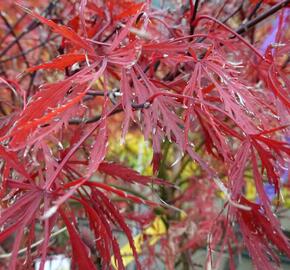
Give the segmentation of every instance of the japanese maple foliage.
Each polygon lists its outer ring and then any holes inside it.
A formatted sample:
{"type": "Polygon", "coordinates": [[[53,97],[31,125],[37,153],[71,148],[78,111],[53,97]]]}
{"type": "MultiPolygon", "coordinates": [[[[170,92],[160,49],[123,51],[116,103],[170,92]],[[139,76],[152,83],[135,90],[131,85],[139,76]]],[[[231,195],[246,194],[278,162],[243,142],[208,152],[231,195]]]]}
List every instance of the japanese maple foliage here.
{"type": "Polygon", "coordinates": [[[290,258],[290,244],[275,213],[284,204],[281,195],[281,176],[289,163],[289,94],[289,13],[290,1],[222,1],[217,6],[216,1],[164,1],[159,5],[150,1],[81,0],[19,1],[0,2],[0,86],[0,156],[1,188],[0,241],[3,247],[0,264],[8,269],[31,269],[36,258],[41,258],[40,269],[44,269],[46,258],[56,252],[71,255],[74,269],[113,269],[113,260],[117,269],[125,269],[119,235],[124,234],[130,247],[137,269],[154,269],[159,259],[171,270],[181,264],[190,269],[195,265],[191,255],[199,248],[206,248],[208,254],[205,264],[208,269],[219,266],[220,258],[213,262],[212,251],[229,252],[231,269],[235,267],[233,255],[247,249],[257,269],[274,269],[279,263],[279,253],[290,258]],[[136,137],[139,131],[152,147],[152,175],[143,175],[111,153],[112,144],[126,143],[126,134],[133,133],[136,137]],[[145,238],[141,249],[135,246],[133,228],[137,227],[140,233],[157,218],[161,217],[168,230],[155,241],[145,238]],[[256,202],[246,198],[245,189],[247,180],[253,182],[258,195],[256,202]],[[53,239],[65,228],[71,246],[57,244],[53,239]],[[271,184],[277,196],[271,201],[264,187],[265,182],[271,184]],[[190,171],[185,172],[190,163],[194,165],[190,171]],[[80,220],[86,220],[82,226],[80,220]],[[220,209],[217,202],[222,202],[220,209]]]}

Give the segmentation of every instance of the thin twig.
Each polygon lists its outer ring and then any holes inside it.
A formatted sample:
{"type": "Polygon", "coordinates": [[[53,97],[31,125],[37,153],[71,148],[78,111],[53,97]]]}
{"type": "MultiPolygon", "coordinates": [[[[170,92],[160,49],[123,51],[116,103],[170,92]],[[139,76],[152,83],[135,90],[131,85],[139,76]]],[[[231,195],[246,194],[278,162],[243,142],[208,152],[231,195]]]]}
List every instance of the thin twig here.
{"type": "MultiPolygon", "coordinates": [[[[24,51],[24,50],[20,42],[20,40],[18,40],[17,36],[14,31],[12,26],[11,26],[9,22],[4,15],[3,12],[0,12],[0,16],[4,22],[8,29],[10,33],[11,33],[15,40],[18,47],[22,54],[24,51]]],[[[26,65],[28,67],[30,66],[28,61],[25,55],[26,54],[23,54],[23,58],[26,65]]]]}
{"type": "Polygon", "coordinates": [[[26,55],[32,52],[41,47],[45,46],[47,43],[56,39],[60,37],[59,36],[55,36],[53,37],[48,40],[46,40],[42,42],[36,46],[29,49],[25,51],[18,54],[12,56],[8,58],[4,59],[0,61],[0,65],[2,63],[8,62],[12,60],[16,59],[23,56],[24,55],[26,55]]]}
{"type": "Polygon", "coordinates": [[[290,0],[285,0],[275,5],[268,10],[261,14],[255,18],[240,26],[236,31],[237,34],[241,34],[249,30],[249,29],[275,13],[285,7],[289,4],[290,4],[290,0]]]}
{"type": "Polygon", "coordinates": [[[15,29],[22,21],[28,14],[26,13],[24,13],[16,22],[8,32],[4,35],[0,41],[0,44],[4,44],[3,43],[6,39],[11,33],[11,31],[14,31],[15,29]]]}
{"type": "MultiPolygon", "coordinates": [[[[101,115],[99,115],[86,119],[71,119],[69,122],[70,125],[76,125],[84,123],[82,124],[88,124],[96,122],[100,120],[101,119],[101,115]]],[[[120,108],[115,110],[109,115],[111,116],[118,113],[124,111],[122,110],[124,109],[120,108]]]]}
{"type": "MultiPolygon", "coordinates": [[[[286,6],[290,3],[290,0],[285,0],[275,5],[268,10],[261,14],[260,15],[244,24],[243,24],[236,30],[234,31],[238,34],[242,34],[246,32],[251,28],[265,19],[274,14],[286,6]]],[[[206,38],[201,38],[197,40],[197,42],[201,42],[206,38]]],[[[232,38],[236,37],[234,36],[230,37],[232,38]]]]}
{"type": "Polygon", "coordinates": [[[207,20],[213,21],[213,22],[218,24],[233,35],[233,37],[237,37],[242,43],[253,51],[261,60],[265,60],[265,57],[250,43],[238,33],[229,27],[218,20],[212,17],[205,15],[199,15],[196,20],[199,21],[204,19],[207,20]]]}
{"type": "MultiPolygon", "coordinates": [[[[7,46],[0,54],[0,58],[4,56],[14,45],[26,35],[42,24],[34,19],[23,32],[15,39],[10,43],[7,46]]],[[[55,7],[58,0],[53,0],[47,7],[42,14],[42,16],[46,16],[51,13],[54,8],[55,7]]]]}
{"type": "Polygon", "coordinates": [[[242,1],[238,7],[237,9],[236,9],[230,14],[225,18],[221,21],[224,23],[225,23],[234,16],[242,9],[244,1],[242,1]]]}
{"type": "MultiPolygon", "coordinates": [[[[85,119],[73,119],[69,121],[69,124],[72,125],[77,125],[82,123],[87,124],[88,124],[99,121],[101,119],[101,115],[98,115],[91,118],[85,119]]],[[[150,103],[148,102],[143,102],[145,103],[136,104],[132,103],[131,107],[135,110],[147,109],[150,105],[150,103]]],[[[121,106],[119,106],[108,116],[110,116],[114,115],[123,111],[123,107],[122,109],[121,106]]]]}
{"type": "MultiPolygon", "coordinates": [[[[193,35],[194,33],[195,27],[194,23],[197,13],[199,2],[199,0],[195,0],[194,7],[192,13],[191,19],[190,22],[190,35],[193,35]]],[[[190,2],[192,6],[192,0],[190,2]]]]}
{"type": "MultiPolygon", "coordinates": [[[[55,237],[60,234],[66,231],[67,229],[68,228],[64,227],[59,230],[55,232],[50,235],[50,239],[55,237]]],[[[34,243],[30,246],[30,249],[32,249],[40,245],[44,240],[44,238],[34,243]]],[[[0,259],[9,259],[12,255],[12,253],[7,253],[3,254],[0,254],[0,259]]],[[[28,248],[26,247],[22,249],[21,248],[18,252],[18,255],[20,255],[27,252],[28,248]]]]}
{"type": "Polygon", "coordinates": [[[7,46],[0,54],[0,58],[4,56],[13,46],[27,34],[36,28],[40,25],[42,25],[39,22],[33,21],[20,35],[9,44],[7,46]]]}
{"type": "MultiPolygon", "coordinates": [[[[242,1],[238,7],[239,8],[237,8],[230,14],[225,18],[220,21],[224,24],[230,19],[234,16],[242,9],[244,1],[242,1]]],[[[199,43],[203,42],[206,38],[207,37],[202,37],[197,40],[197,43],[199,43]]],[[[216,23],[214,23],[212,27],[209,30],[210,33],[215,26],[216,26],[216,23]]],[[[218,26],[214,29],[216,29],[220,27],[220,25],[217,25],[218,26]]],[[[218,16],[214,17],[218,19],[218,16]]]]}
{"type": "Polygon", "coordinates": [[[253,19],[252,18],[256,13],[259,8],[263,2],[263,0],[260,0],[255,6],[249,15],[247,19],[249,20],[253,19]]]}

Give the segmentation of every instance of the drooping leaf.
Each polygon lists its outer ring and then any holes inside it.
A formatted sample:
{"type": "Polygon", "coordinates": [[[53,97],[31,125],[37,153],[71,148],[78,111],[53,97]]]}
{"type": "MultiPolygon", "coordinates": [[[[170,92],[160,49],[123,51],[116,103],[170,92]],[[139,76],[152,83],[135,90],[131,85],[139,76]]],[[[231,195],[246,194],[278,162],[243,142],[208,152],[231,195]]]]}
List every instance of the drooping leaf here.
{"type": "Polygon", "coordinates": [[[94,54],[94,51],[90,44],[82,38],[75,32],[71,29],[66,26],[57,24],[51,20],[47,19],[36,13],[24,8],[26,12],[27,12],[33,17],[37,19],[42,23],[50,27],[54,32],[59,34],[70,41],[76,46],[79,48],[83,48],[89,52],[94,54]]]}
{"type": "Polygon", "coordinates": [[[161,184],[170,185],[170,183],[158,178],[150,177],[141,175],[137,172],[130,168],[125,167],[120,164],[114,163],[102,162],[99,166],[98,170],[101,172],[111,176],[119,178],[125,181],[127,181],[133,183],[138,183],[144,185],[153,183],[157,184],[161,184]]]}
{"type": "Polygon", "coordinates": [[[70,239],[72,247],[73,254],[73,258],[76,262],[79,268],[82,269],[96,269],[96,268],[91,259],[89,258],[88,249],[83,242],[80,237],[76,229],[69,219],[66,216],[66,212],[65,214],[64,210],[60,209],[59,212],[67,227],[69,235],[70,235],[70,239]]]}
{"type": "Polygon", "coordinates": [[[63,54],[65,55],[61,55],[51,61],[52,62],[42,64],[37,66],[28,68],[27,72],[33,72],[37,70],[44,69],[57,69],[62,70],[69,66],[70,66],[78,62],[84,61],[86,58],[87,57],[83,54],[63,54]]]}

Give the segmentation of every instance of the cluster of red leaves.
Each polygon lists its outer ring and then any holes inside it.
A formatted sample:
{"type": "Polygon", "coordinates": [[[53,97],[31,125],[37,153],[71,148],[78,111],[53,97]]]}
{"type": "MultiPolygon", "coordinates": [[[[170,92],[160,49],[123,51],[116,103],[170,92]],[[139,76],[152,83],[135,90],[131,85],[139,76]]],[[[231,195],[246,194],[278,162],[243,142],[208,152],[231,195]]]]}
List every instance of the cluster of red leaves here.
{"type": "MultiPolygon", "coordinates": [[[[69,1],[48,1],[46,8],[37,5],[38,1],[5,3],[0,27],[7,30],[0,35],[1,99],[0,155],[1,161],[1,190],[0,243],[14,236],[9,269],[20,269],[22,264],[30,265],[34,258],[41,257],[41,270],[49,250],[50,235],[60,221],[66,226],[71,242],[73,262],[80,269],[95,269],[98,259],[104,269],[110,266],[112,253],[115,257],[118,269],[124,269],[119,245],[113,230],[117,227],[125,233],[135,257],[137,268],[141,268],[131,232],[123,215],[116,204],[110,200],[112,194],[137,204],[145,204],[155,208],[160,203],[147,200],[112,186],[121,179],[127,184],[152,185],[164,185],[171,191],[173,183],[154,177],[146,177],[123,165],[105,161],[110,133],[111,116],[123,111],[122,136],[123,140],[133,122],[140,127],[145,139],[152,140],[154,173],[158,172],[162,155],[162,144],[166,139],[176,145],[179,151],[189,156],[201,166],[202,172],[200,179],[190,178],[185,191],[171,199],[169,211],[178,208],[188,211],[187,217],[168,229],[169,240],[160,240],[166,256],[173,254],[172,259],[184,251],[202,246],[209,234],[209,248],[221,243],[232,255],[232,245],[239,246],[232,224],[237,222],[245,244],[257,269],[272,269],[272,261],[278,262],[276,250],[290,257],[290,246],[271,208],[271,204],[263,187],[265,180],[273,185],[279,199],[281,167],[285,165],[290,152],[289,145],[283,141],[289,130],[289,58],[284,58],[290,48],[286,31],[289,20],[286,7],[289,3],[271,3],[279,15],[278,29],[265,54],[252,44],[250,35],[245,37],[237,34],[247,32],[246,25],[235,31],[219,20],[229,14],[227,0],[217,12],[210,0],[197,7],[198,1],[179,7],[176,3],[174,12],[155,7],[148,1],[104,1],[78,0],[73,4],[69,1]],[[94,255],[79,233],[77,213],[72,206],[73,200],[81,205],[95,239],[92,244],[96,251],[94,255]],[[216,187],[222,191],[227,201],[224,207],[228,214],[222,219],[220,228],[214,228],[216,211],[214,207],[216,187]],[[259,204],[248,201],[244,196],[245,171],[252,175],[259,197],[259,204]],[[34,253],[30,246],[39,240],[34,231],[37,224],[43,227],[42,242],[34,253]],[[96,174],[106,176],[104,181],[94,181],[96,174]],[[17,256],[21,247],[26,247],[25,256],[17,256]],[[197,153],[194,146],[202,142],[201,151],[197,153]],[[187,232],[188,243],[183,243],[181,238],[187,232]],[[95,96],[102,96],[98,104],[92,100],[95,96]],[[37,7],[42,7],[42,13],[33,10],[37,7]],[[8,5],[14,12],[8,12],[8,5]]],[[[270,6],[252,1],[241,6],[232,0],[230,6],[242,9],[244,18],[254,17],[253,9],[268,10],[270,6]]],[[[275,31],[269,30],[259,38],[264,40],[275,31]]],[[[174,269],[174,260],[169,260],[168,267],[174,269]]],[[[140,217],[135,220],[145,224],[140,217]]],[[[155,215],[149,215],[151,222],[155,215]]]]}

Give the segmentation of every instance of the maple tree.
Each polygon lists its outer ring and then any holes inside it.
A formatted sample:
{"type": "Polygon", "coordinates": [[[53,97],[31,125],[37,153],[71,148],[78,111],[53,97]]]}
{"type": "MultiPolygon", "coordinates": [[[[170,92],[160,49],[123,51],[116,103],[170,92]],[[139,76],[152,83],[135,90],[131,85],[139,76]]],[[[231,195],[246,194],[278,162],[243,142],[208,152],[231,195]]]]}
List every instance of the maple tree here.
{"type": "Polygon", "coordinates": [[[287,169],[290,150],[289,143],[289,14],[290,1],[224,1],[220,6],[213,1],[167,1],[170,7],[156,6],[149,1],[115,0],[99,1],[95,0],[19,1],[6,0],[0,2],[0,82],[1,86],[0,103],[1,124],[0,129],[1,188],[0,243],[8,248],[0,264],[11,269],[29,269],[37,258],[41,258],[40,269],[43,269],[47,255],[59,252],[72,256],[74,269],[112,269],[112,255],[117,269],[125,269],[117,231],[125,235],[131,248],[137,269],[152,269],[157,260],[162,260],[167,269],[174,269],[178,264],[191,269],[195,265],[190,256],[200,247],[206,247],[208,252],[205,264],[211,269],[219,264],[220,258],[213,260],[212,252],[229,252],[230,266],[234,268],[233,255],[247,249],[257,269],[274,269],[279,263],[280,252],[290,258],[290,244],[282,229],[276,214],[283,206],[281,195],[281,178],[287,169]],[[142,174],[111,153],[112,144],[131,144],[125,139],[128,133],[144,138],[152,149],[152,175],[142,174]],[[154,243],[145,237],[141,250],[136,248],[132,231],[135,226],[141,232],[154,221],[160,216],[167,229],[154,243]],[[52,237],[64,228],[67,232],[71,246],[51,242],[52,237]],[[245,194],[247,180],[254,184],[258,197],[256,201],[248,199],[245,194]],[[267,182],[274,191],[275,199],[271,201],[264,186],[267,182]],[[217,201],[222,201],[222,206],[218,208],[217,201]]]}

